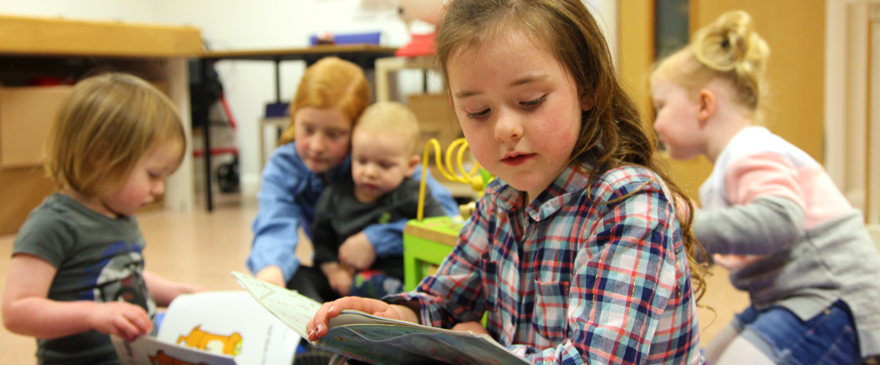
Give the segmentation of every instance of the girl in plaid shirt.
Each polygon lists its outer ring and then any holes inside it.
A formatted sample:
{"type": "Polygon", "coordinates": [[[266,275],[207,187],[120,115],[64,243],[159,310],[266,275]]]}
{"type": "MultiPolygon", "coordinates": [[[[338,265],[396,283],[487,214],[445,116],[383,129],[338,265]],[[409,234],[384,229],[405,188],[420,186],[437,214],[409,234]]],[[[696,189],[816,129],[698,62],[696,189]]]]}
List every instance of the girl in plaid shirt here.
{"type": "Polygon", "coordinates": [[[608,48],[599,27],[580,0],[457,0],[450,2],[435,42],[437,55],[447,79],[449,99],[477,161],[496,176],[462,230],[457,247],[441,265],[437,274],[422,281],[415,291],[377,300],[350,297],[324,304],[308,327],[312,341],[326,334],[328,320],[344,309],[352,309],[390,318],[488,335],[531,363],[602,364],[701,364],[695,294],[704,288],[701,274],[689,271],[698,245],[690,229],[692,205],[658,167],[656,140],[616,78],[608,48]],[[485,329],[478,321],[487,313],[485,329]]]}

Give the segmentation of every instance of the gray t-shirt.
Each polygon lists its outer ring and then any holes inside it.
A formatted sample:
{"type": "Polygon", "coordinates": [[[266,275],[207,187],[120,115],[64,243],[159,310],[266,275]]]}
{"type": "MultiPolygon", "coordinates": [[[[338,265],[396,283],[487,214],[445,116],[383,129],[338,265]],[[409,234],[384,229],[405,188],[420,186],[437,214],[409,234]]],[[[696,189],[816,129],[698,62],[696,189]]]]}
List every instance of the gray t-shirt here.
{"type": "MultiPolygon", "coordinates": [[[[58,269],[49,290],[48,299],[59,301],[87,300],[100,302],[125,301],[142,306],[153,319],[156,306],[142,276],[144,264],[142,253],[145,243],[133,216],[113,219],[100,214],[82,205],[66,195],[55,193],[45,199],[42,204],[33,210],[19,232],[14,242],[13,254],[29,254],[44,259],[58,269]]],[[[90,331],[57,339],[37,339],[39,364],[119,364],[118,358],[108,336],[95,331],[90,331]]]]}

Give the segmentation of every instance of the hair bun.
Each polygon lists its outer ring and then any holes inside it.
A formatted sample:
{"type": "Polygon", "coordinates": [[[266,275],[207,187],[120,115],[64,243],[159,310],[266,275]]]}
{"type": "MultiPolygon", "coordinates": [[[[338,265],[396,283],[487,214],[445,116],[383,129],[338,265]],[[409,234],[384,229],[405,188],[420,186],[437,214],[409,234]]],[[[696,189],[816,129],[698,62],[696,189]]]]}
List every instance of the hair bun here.
{"type": "Polygon", "coordinates": [[[746,12],[737,10],[728,12],[722,15],[714,22],[696,32],[692,44],[694,54],[700,62],[713,69],[723,72],[733,71],[742,67],[747,67],[759,72],[764,69],[769,53],[769,48],[766,43],[754,30],[750,15],[746,12]]]}

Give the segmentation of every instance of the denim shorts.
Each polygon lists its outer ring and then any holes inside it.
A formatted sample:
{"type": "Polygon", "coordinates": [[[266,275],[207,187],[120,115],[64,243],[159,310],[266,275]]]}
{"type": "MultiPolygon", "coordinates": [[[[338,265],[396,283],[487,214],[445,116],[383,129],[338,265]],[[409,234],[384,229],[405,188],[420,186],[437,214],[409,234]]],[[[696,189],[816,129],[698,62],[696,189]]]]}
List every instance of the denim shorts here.
{"type": "Polygon", "coordinates": [[[734,323],[741,336],[747,339],[778,364],[795,364],[799,365],[816,364],[859,364],[861,360],[859,344],[852,315],[847,305],[843,301],[838,301],[806,322],[802,320],[787,309],[776,306],[759,311],[752,306],[736,316],[734,323]]]}

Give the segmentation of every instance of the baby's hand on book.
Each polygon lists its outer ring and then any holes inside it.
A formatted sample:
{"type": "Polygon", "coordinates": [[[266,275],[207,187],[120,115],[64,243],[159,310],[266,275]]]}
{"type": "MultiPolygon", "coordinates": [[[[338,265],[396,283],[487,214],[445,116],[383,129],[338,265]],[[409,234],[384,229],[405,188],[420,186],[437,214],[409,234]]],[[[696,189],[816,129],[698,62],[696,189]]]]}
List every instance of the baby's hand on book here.
{"type": "Polygon", "coordinates": [[[98,310],[94,311],[87,319],[91,328],[101,333],[118,335],[128,341],[132,341],[141,335],[149,334],[152,329],[152,323],[147,313],[142,307],[126,302],[109,302],[101,304],[98,310]]]}
{"type": "Polygon", "coordinates": [[[466,322],[459,323],[452,327],[451,330],[456,331],[468,332],[468,331],[473,333],[477,335],[484,334],[489,334],[487,330],[483,326],[480,322],[476,321],[472,321],[466,322]]]}

